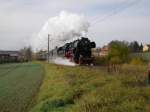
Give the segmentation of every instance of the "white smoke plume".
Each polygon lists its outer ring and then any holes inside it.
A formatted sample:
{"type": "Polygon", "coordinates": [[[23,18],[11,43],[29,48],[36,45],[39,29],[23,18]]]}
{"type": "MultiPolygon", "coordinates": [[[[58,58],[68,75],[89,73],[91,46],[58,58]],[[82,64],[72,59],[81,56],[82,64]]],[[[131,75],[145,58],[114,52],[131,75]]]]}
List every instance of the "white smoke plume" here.
{"type": "Polygon", "coordinates": [[[73,62],[72,62],[69,60],[65,58],[59,57],[57,57],[53,59],[50,59],[50,63],[54,63],[59,65],[72,66],[76,66],[78,64],[76,64],[73,62]]]}
{"type": "Polygon", "coordinates": [[[62,11],[58,16],[49,18],[49,19],[45,24],[39,33],[38,38],[37,36],[34,40],[35,45],[36,43],[36,48],[40,49],[45,47],[46,49],[47,43],[47,38],[48,34],[50,35],[50,39],[51,41],[50,45],[50,49],[52,49],[56,47],[56,46],[60,46],[64,44],[66,41],[83,36],[85,36],[86,33],[87,35],[88,29],[90,25],[88,21],[86,21],[86,19],[83,15],[79,15],[77,14],[64,11],[62,11]]]}

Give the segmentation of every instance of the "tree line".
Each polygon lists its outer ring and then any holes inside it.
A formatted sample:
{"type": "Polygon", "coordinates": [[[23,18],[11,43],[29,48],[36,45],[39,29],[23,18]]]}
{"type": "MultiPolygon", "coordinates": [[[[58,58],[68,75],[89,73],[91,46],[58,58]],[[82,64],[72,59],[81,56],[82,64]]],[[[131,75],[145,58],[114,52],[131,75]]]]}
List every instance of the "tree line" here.
{"type": "Polygon", "coordinates": [[[129,55],[131,53],[135,53],[142,52],[143,50],[143,45],[138,43],[137,41],[130,42],[122,41],[114,40],[116,41],[111,41],[108,45],[109,48],[107,58],[108,67],[108,71],[114,70],[117,71],[118,69],[119,64],[123,63],[127,63],[130,60],[129,55]]]}
{"type": "Polygon", "coordinates": [[[27,61],[28,62],[33,60],[33,54],[34,56],[32,48],[29,46],[27,47],[25,47],[22,49],[20,51],[22,57],[22,61],[27,61]]]}

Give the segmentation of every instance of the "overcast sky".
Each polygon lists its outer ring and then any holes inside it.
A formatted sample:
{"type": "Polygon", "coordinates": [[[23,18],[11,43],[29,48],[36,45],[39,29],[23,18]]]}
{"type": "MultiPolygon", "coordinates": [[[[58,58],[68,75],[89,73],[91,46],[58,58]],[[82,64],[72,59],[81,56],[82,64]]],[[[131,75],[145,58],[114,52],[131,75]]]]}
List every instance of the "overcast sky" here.
{"type": "Polygon", "coordinates": [[[136,40],[140,42],[146,43],[150,43],[150,0],[0,0],[0,50],[17,50],[29,44],[32,45],[31,41],[32,37],[36,35],[41,29],[45,22],[51,17],[56,16],[63,10],[83,15],[85,15],[87,19],[91,24],[89,31],[89,37],[96,42],[98,46],[102,46],[112,40],[125,40],[129,41],[136,40]]]}

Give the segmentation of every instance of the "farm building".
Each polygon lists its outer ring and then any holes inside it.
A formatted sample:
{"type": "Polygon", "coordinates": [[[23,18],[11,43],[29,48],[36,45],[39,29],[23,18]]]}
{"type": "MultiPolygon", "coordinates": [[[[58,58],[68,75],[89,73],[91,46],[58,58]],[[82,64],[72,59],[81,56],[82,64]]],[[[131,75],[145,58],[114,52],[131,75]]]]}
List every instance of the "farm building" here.
{"type": "Polygon", "coordinates": [[[18,51],[0,51],[0,63],[14,62],[18,62],[19,61],[21,57],[21,53],[18,51]]]}
{"type": "Polygon", "coordinates": [[[143,52],[145,52],[150,51],[150,44],[145,44],[143,47],[143,52]]]}

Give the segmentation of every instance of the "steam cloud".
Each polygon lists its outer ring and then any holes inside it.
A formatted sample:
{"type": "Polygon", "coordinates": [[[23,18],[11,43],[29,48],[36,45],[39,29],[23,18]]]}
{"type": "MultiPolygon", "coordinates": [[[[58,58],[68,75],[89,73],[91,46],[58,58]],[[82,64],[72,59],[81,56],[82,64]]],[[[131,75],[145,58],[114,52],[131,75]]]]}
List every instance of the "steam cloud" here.
{"type": "Polygon", "coordinates": [[[45,24],[42,29],[39,33],[38,37],[36,39],[35,37],[34,43],[36,44],[36,48],[46,48],[47,42],[47,37],[49,33],[50,35],[51,44],[50,48],[52,49],[56,46],[59,46],[65,43],[66,41],[71,40],[75,38],[77,38],[81,36],[85,36],[87,34],[88,30],[88,29],[90,25],[88,21],[86,21],[85,17],[82,15],[80,15],[64,11],[62,11],[59,15],[55,17],[51,17],[45,24]]]}
{"type": "Polygon", "coordinates": [[[54,63],[59,65],[72,66],[76,66],[78,64],[74,64],[76,63],[70,61],[70,60],[60,57],[56,57],[56,58],[50,60],[50,63],[54,63]]]}

